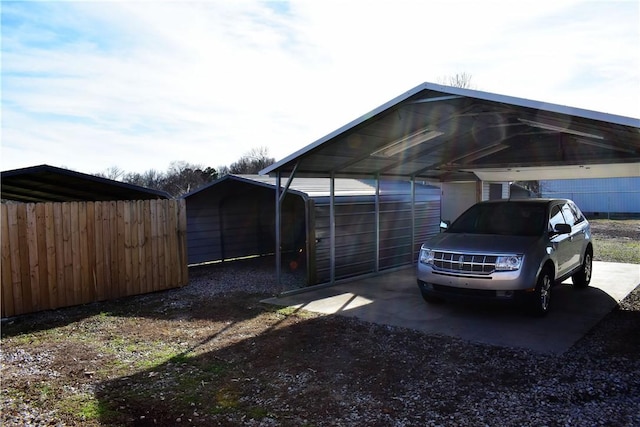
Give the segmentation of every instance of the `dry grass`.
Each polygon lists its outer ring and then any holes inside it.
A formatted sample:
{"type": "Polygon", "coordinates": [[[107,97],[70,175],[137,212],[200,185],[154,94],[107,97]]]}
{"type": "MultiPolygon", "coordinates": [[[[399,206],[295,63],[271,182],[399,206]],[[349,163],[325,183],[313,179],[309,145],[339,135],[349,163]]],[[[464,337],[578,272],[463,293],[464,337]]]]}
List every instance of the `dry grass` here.
{"type": "Polygon", "coordinates": [[[628,263],[640,264],[640,220],[615,220],[600,219],[596,220],[590,220],[594,241],[594,259],[597,261],[602,261],[628,263]]]}

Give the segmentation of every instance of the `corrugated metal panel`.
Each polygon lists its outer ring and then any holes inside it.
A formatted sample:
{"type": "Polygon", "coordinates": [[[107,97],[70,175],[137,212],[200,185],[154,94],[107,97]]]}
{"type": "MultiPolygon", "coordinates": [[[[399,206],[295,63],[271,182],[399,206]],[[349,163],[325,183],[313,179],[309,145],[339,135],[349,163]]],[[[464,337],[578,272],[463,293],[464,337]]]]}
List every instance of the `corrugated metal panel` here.
{"type": "MultiPolygon", "coordinates": [[[[409,183],[403,183],[381,183],[381,187],[393,188],[392,194],[385,193],[381,188],[380,203],[380,251],[379,266],[381,270],[409,264],[415,261],[422,241],[439,231],[440,209],[439,188],[417,185],[415,211],[416,219],[415,238],[412,239],[411,195],[409,183]]],[[[371,197],[336,197],[336,279],[340,279],[373,272],[376,267],[376,231],[375,198],[371,197]]],[[[316,236],[318,240],[316,247],[317,277],[318,282],[330,281],[329,202],[328,198],[316,199],[315,218],[316,236]]]]}
{"type": "MultiPolygon", "coordinates": [[[[225,180],[217,185],[208,187],[204,190],[193,194],[185,198],[187,214],[187,247],[189,264],[226,260],[248,256],[273,254],[275,246],[275,198],[273,189],[231,180],[225,180]]],[[[283,210],[282,246],[284,251],[293,252],[303,248],[305,240],[305,202],[299,195],[291,194],[285,199],[283,210]]]]}
{"type": "Polygon", "coordinates": [[[610,178],[596,179],[540,181],[542,197],[554,197],[569,198],[575,201],[582,211],[586,213],[600,214],[609,213],[635,214],[640,213],[640,177],[628,177],[624,178],[610,178]]]}
{"type": "MultiPolygon", "coordinates": [[[[335,196],[375,196],[376,186],[375,180],[371,179],[351,179],[337,178],[335,181],[335,196]]],[[[303,193],[311,198],[330,197],[330,178],[302,178],[296,178],[291,182],[290,189],[303,193]]],[[[383,181],[381,184],[382,191],[388,194],[401,192],[406,190],[408,183],[400,181],[396,182],[392,181],[383,181]]],[[[275,187],[276,178],[272,177],[257,175],[240,175],[240,177],[254,181],[270,185],[275,187]]]]}
{"type": "MultiPolygon", "coordinates": [[[[273,253],[275,246],[275,179],[253,180],[244,176],[226,178],[186,197],[188,259],[191,264],[273,253]]],[[[411,184],[407,182],[386,182],[380,182],[380,269],[390,268],[415,262],[421,243],[429,236],[439,232],[440,208],[440,188],[416,184],[416,203],[415,207],[416,227],[412,239],[411,196],[411,184]]],[[[300,264],[309,258],[308,284],[322,283],[330,279],[330,255],[328,179],[303,179],[295,185],[295,178],[290,188],[294,191],[285,198],[282,213],[282,241],[283,253],[300,264]],[[309,224],[306,223],[305,202],[309,211],[309,224]],[[306,200],[302,190],[309,192],[306,200]],[[300,250],[309,252],[301,254],[300,250]]],[[[336,279],[373,272],[376,268],[376,235],[375,180],[343,180],[336,181],[336,279]]]]}

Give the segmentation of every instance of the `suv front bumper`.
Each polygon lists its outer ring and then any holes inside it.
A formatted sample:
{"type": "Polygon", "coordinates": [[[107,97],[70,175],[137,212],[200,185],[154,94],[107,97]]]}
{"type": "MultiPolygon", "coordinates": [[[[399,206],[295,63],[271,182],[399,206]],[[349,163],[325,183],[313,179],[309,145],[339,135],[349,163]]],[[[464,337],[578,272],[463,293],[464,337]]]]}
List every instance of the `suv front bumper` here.
{"type": "Polygon", "coordinates": [[[447,271],[437,271],[427,265],[421,264],[418,267],[417,282],[420,289],[423,294],[445,299],[465,299],[491,301],[501,301],[508,302],[519,299],[519,295],[528,294],[533,290],[535,283],[535,274],[527,274],[524,269],[514,271],[496,272],[485,275],[458,274],[447,271]]]}

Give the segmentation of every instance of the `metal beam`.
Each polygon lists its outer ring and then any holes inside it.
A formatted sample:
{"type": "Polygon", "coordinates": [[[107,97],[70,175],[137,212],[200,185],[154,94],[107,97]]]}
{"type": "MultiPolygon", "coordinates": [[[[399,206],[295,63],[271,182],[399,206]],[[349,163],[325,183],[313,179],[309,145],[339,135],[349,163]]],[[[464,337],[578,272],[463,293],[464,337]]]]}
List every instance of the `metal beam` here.
{"type": "Polygon", "coordinates": [[[414,253],[415,247],[415,238],[416,224],[415,203],[416,195],[415,176],[412,176],[410,181],[411,185],[411,221],[412,225],[411,240],[411,251],[410,251],[413,261],[417,261],[417,258],[414,253]]]}
{"type": "Polygon", "coordinates": [[[282,292],[281,285],[281,260],[282,256],[281,251],[281,210],[280,195],[281,173],[279,169],[276,173],[275,198],[275,247],[276,277],[277,287],[280,293],[282,292]]]}
{"type": "Polygon", "coordinates": [[[333,284],[335,283],[336,269],[336,262],[335,258],[336,254],[336,245],[335,212],[335,172],[331,170],[330,179],[330,283],[333,284]]]}
{"type": "Polygon", "coordinates": [[[375,233],[376,237],[375,250],[375,272],[379,272],[380,268],[380,239],[381,233],[380,228],[380,182],[379,175],[376,174],[375,179],[376,184],[374,204],[375,204],[375,233]]]}
{"type": "Polygon", "coordinates": [[[289,177],[288,178],[279,200],[280,203],[282,203],[288,191],[296,173],[299,163],[296,163],[289,177]]]}

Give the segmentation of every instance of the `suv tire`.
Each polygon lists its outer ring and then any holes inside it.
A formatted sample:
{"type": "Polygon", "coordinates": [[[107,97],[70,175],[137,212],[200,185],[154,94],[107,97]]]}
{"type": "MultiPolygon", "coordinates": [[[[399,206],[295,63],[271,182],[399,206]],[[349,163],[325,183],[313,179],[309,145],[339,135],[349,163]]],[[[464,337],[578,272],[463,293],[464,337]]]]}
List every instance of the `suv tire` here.
{"type": "Polygon", "coordinates": [[[432,295],[428,294],[428,293],[421,290],[421,294],[424,301],[430,304],[440,304],[444,302],[442,299],[432,295]]]}
{"type": "Polygon", "coordinates": [[[531,314],[537,317],[543,317],[548,313],[551,299],[551,290],[554,281],[552,272],[550,268],[544,267],[537,280],[535,290],[529,302],[529,310],[531,314]]]}
{"type": "Polygon", "coordinates": [[[581,268],[576,273],[572,275],[572,282],[575,288],[586,288],[589,284],[591,279],[592,271],[592,251],[589,247],[585,254],[583,262],[581,268]]]}

